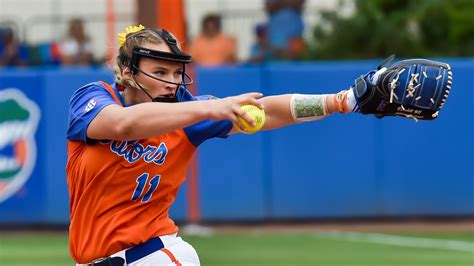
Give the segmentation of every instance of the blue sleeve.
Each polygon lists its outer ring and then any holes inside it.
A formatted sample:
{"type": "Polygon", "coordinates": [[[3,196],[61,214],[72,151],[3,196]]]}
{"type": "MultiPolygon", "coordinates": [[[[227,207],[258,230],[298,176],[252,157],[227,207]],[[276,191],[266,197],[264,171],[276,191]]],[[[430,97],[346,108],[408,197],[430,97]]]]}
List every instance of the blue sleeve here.
{"type": "MultiPolygon", "coordinates": [[[[220,121],[212,120],[204,120],[200,122],[185,128],[183,128],[188,138],[193,145],[197,147],[206,140],[216,137],[223,138],[227,138],[228,134],[232,129],[233,125],[230,120],[218,120],[220,121]]],[[[195,96],[193,100],[208,100],[215,99],[215,96],[205,95],[200,96],[195,96]]]]}
{"type": "Polygon", "coordinates": [[[67,135],[67,139],[73,141],[80,141],[87,142],[87,135],[86,135],[88,126],[101,110],[105,107],[112,104],[117,104],[110,93],[98,82],[91,83],[80,88],[74,92],[70,100],[69,109],[69,121],[67,135]]]}

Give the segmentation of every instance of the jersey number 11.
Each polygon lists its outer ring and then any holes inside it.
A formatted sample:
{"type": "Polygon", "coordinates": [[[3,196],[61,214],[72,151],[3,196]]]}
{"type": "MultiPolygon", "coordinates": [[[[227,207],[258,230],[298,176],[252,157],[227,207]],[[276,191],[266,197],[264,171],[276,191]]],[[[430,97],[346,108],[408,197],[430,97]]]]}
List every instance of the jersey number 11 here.
{"type": "MultiPolygon", "coordinates": [[[[131,200],[134,201],[138,200],[142,194],[146,184],[148,180],[149,175],[148,173],[144,173],[138,177],[136,181],[137,185],[132,196],[131,200]]],[[[157,175],[155,176],[149,180],[149,188],[147,192],[144,195],[141,200],[141,202],[146,202],[152,197],[153,193],[156,189],[158,187],[161,176],[157,175]]]]}

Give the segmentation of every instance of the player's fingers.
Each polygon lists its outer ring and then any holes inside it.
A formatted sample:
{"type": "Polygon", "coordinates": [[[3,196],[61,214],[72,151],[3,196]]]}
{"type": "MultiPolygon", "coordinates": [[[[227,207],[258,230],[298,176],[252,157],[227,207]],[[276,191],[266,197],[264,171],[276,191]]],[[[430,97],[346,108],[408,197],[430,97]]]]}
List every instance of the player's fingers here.
{"type": "Polygon", "coordinates": [[[258,99],[252,98],[248,103],[255,106],[259,107],[260,109],[264,109],[264,106],[261,100],[260,102],[260,99],[258,99]]]}
{"type": "Polygon", "coordinates": [[[250,92],[252,93],[248,93],[241,95],[244,96],[244,100],[249,103],[250,103],[250,101],[258,99],[264,96],[262,95],[264,94],[257,92],[250,92]]]}
{"type": "Polygon", "coordinates": [[[234,108],[234,112],[239,116],[244,119],[247,123],[253,126],[257,125],[256,124],[254,120],[239,106],[235,106],[234,108]]]}
{"type": "Polygon", "coordinates": [[[252,92],[244,94],[245,95],[252,98],[257,99],[263,97],[263,94],[259,92],[252,92]]]}
{"type": "Polygon", "coordinates": [[[230,119],[235,127],[240,131],[247,131],[246,128],[238,118],[237,115],[234,115],[230,117],[230,119]]]}
{"type": "Polygon", "coordinates": [[[240,102],[241,103],[245,103],[249,101],[251,100],[249,99],[257,99],[262,97],[263,95],[262,93],[254,92],[249,92],[251,93],[247,93],[236,96],[236,100],[240,102]]]}
{"type": "Polygon", "coordinates": [[[240,105],[249,104],[254,105],[262,109],[264,108],[263,104],[258,100],[262,97],[263,97],[263,94],[258,92],[253,92],[249,93],[241,94],[237,100],[238,101],[240,105]]]}

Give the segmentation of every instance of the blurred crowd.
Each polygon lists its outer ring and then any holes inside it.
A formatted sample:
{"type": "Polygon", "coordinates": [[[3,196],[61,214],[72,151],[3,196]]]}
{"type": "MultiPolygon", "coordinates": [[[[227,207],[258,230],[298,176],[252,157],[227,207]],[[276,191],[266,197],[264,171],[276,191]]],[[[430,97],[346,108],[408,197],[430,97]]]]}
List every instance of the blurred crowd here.
{"type": "MultiPolygon", "coordinates": [[[[256,25],[254,29],[254,40],[250,50],[250,56],[246,61],[249,63],[261,63],[278,60],[292,60],[299,59],[303,53],[305,47],[303,38],[304,26],[302,10],[303,11],[304,0],[265,0],[265,9],[267,17],[267,21],[256,25]]],[[[222,32],[221,25],[221,18],[219,14],[210,14],[204,17],[201,26],[201,33],[196,39],[192,41],[189,51],[195,62],[201,65],[210,66],[225,64],[232,64],[237,62],[237,45],[234,37],[222,32]]]]}
{"type": "MultiPolygon", "coordinates": [[[[86,66],[104,62],[103,60],[95,62],[91,40],[85,31],[83,19],[74,18],[69,21],[67,31],[62,40],[34,45],[28,45],[20,42],[16,32],[11,28],[0,26],[0,67],[9,66],[16,67],[38,65],[81,65],[86,66]]],[[[304,49],[303,33],[304,27],[302,13],[304,0],[265,0],[266,21],[258,24],[253,28],[254,36],[253,44],[249,49],[250,56],[244,62],[256,64],[277,60],[292,60],[300,58],[304,49]]],[[[200,34],[192,40],[187,50],[192,56],[195,63],[205,66],[213,66],[225,64],[234,64],[238,62],[237,51],[237,41],[235,37],[222,31],[222,17],[218,14],[208,14],[202,20],[200,34]]]]}
{"type": "Polygon", "coordinates": [[[251,48],[251,55],[249,61],[255,63],[273,60],[292,60],[300,58],[304,49],[304,42],[303,37],[304,27],[303,16],[302,12],[303,8],[304,0],[265,0],[265,8],[268,19],[266,23],[259,24],[255,28],[255,41],[251,48]]]}
{"type": "Polygon", "coordinates": [[[91,41],[85,32],[83,20],[79,18],[74,18],[69,21],[68,30],[63,40],[56,42],[51,42],[34,45],[29,45],[19,42],[19,38],[12,28],[6,27],[0,27],[0,67],[10,66],[11,67],[16,67],[38,65],[91,65],[94,63],[93,58],[93,51],[91,41]]]}

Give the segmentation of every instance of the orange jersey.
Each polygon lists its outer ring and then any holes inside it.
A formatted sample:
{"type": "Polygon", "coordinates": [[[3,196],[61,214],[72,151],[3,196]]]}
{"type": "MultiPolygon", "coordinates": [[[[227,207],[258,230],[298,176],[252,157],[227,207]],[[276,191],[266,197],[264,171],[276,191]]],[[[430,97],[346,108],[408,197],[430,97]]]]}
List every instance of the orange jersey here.
{"type": "MultiPolygon", "coordinates": [[[[99,258],[106,257],[119,251],[142,243],[154,237],[176,233],[179,229],[168,216],[169,209],[174,201],[179,188],[185,179],[187,165],[197,145],[191,142],[189,136],[192,130],[179,129],[161,136],[137,141],[78,141],[71,137],[68,143],[68,161],[66,167],[70,197],[70,252],[77,263],[88,263],[99,258]]],[[[117,104],[123,105],[119,94],[111,86],[103,84],[106,90],[117,104]]],[[[103,100],[99,97],[88,101],[85,111],[94,109],[103,100]]],[[[220,134],[229,130],[227,124],[219,129],[220,134]]],[[[215,132],[210,135],[216,136],[215,132]]]]}

